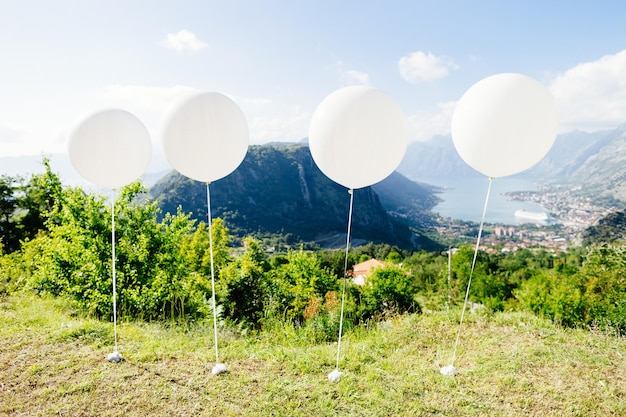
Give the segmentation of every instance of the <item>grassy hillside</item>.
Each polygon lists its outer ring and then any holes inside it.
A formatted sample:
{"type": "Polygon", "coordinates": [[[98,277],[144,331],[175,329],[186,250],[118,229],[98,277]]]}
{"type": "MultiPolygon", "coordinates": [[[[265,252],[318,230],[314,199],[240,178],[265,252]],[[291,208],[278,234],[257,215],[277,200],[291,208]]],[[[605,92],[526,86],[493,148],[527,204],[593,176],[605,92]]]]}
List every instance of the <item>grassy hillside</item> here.
{"type": "Polygon", "coordinates": [[[127,360],[117,365],[108,362],[103,358],[112,351],[112,325],[79,317],[62,301],[18,297],[3,300],[0,311],[0,415],[13,416],[197,416],[386,416],[390,415],[445,416],[626,416],[626,341],[622,338],[586,330],[564,330],[525,313],[468,314],[455,364],[461,373],[455,377],[440,376],[439,369],[449,361],[458,324],[459,311],[401,317],[369,330],[357,329],[346,334],[342,348],[343,380],[331,384],[325,377],[334,367],[336,346],[330,344],[312,345],[304,333],[285,327],[247,338],[225,329],[221,332],[220,353],[230,372],[215,377],[211,373],[214,355],[210,323],[182,327],[157,324],[126,323],[120,324],[120,350],[127,360]]]}

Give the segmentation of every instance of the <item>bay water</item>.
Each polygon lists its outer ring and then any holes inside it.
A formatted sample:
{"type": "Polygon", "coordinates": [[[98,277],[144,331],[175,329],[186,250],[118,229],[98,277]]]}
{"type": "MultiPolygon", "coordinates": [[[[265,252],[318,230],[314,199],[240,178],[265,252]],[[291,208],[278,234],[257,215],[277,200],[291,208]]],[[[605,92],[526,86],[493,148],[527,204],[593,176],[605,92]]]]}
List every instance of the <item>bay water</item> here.
{"type": "MultiPolygon", "coordinates": [[[[450,218],[468,221],[480,222],[482,216],[490,180],[485,177],[468,176],[470,177],[432,178],[417,178],[413,180],[441,187],[442,192],[437,194],[443,201],[433,208],[433,211],[450,218]]],[[[509,200],[502,193],[518,191],[534,191],[538,189],[537,184],[527,179],[513,176],[493,179],[485,216],[485,222],[497,224],[514,225],[531,222],[528,218],[516,217],[515,212],[519,210],[536,213],[547,213],[539,204],[525,201],[509,200]]]]}

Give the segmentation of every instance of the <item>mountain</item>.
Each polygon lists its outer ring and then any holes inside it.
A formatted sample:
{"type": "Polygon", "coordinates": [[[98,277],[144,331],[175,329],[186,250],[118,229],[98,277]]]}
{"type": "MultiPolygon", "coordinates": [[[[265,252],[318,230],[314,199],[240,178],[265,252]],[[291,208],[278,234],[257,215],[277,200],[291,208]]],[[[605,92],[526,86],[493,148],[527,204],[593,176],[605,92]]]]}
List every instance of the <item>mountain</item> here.
{"type": "Polygon", "coordinates": [[[615,206],[620,205],[626,200],[626,124],[613,129],[591,133],[579,132],[572,132],[558,136],[553,147],[546,157],[527,173],[532,177],[548,184],[562,184],[571,185],[570,190],[575,190],[575,194],[588,197],[599,204],[615,206]]]}
{"type": "Polygon", "coordinates": [[[626,211],[620,210],[609,214],[603,218],[599,219],[595,224],[587,228],[582,232],[581,237],[584,246],[596,243],[607,242],[624,241],[626,238],[626,211]]]}
{"type": "Polygon", "coordinates": [[[434,225],[435,223],[431,209],[439,203],[440,199],[436,196],[437,188],[431,185],[418,183],[409,179],[398,172],[394,172],[384,180],[376,184],[371,187],[378,195],[384,209],[391,215],[397,218],[406,219],[409,224],[419,228],[426,228],[434,225]]]}
{"type": "Polygon", "coordinates": [[[425,142],[413,142],[408,145],[406,153],[397,170],[400,173],[412,179],[420,178],[451,177],[476,176],[481,175],[464,162],[457,152],[455,148],[450,135],[446,136],[437,136],[425,142]]]}
{"type": "MultiPolygon", "coordinates": [[[[248,234],[279,234],[291,236],[293,241],[318,241],[346,233],[349,205],[349,195],[347,189],[328,179],[317,167],[312,158],[308,147],[301,144],[261,145],[251,146],[244,160],[238,168],[228,176],[210,184],[212,216],[223,218],[231,232],[240,236],[248,234]]],[[[436,243],[416,233],[416,229],[431,222],[430,209],[438,202],[430,187],[414,183],[399,174],[395,174],[376,186],[355,190],[351,237],[355,240],[363,240],[393,244],[403,248],[418,248],[431,249],[439,247],[436,243]]],[[[187,178],[175,172],[171,172],[149,189],[149,196],[157,200],[163,212],[175,213],[179,205],[194,218],[204,221],[207,217],[206,185],[187,178]]]]}
{"type": "Polygon", "coordinates": [[[583,156],[565,167],[561,174],[569,178],[571,183],[583,185],[583,190],[596,197],[610,197],[626,201],[626,126],[622,126],[616,129],[599,135],[595,146],[590,147],[583,156]]]}
{"type": "Polygon", "coordinates": [[[526,175],[535,178],[549,181],[553,179],[559,181],[566,179],[575,172],[579,170],[586,160],[599,151],[607,143],[606,132],[591,133],[580,131],[573,131],[565,134],[558,135],[552,147],[547,155],[527,172],[526,175]]]}
{"type": "MultiPolygon", "coordinates": [[[[596,200],[615,203],[614,199],[626,201],[626,124],[615,129],[590,133],[577,131],[558,135],[553,146],[547,155],[533,167],[517,175],[549,184],[563,184],[575,186],[580,194],[596,200]]],[[[412,179],[424,179],[440,177],[460,177],[482,175],[472,169],[461,159],[453,145],[452,139],[450,135],[435,137],[429,141],[411,143],[403,160],[398,169],[399,172],[412,179]]]]}

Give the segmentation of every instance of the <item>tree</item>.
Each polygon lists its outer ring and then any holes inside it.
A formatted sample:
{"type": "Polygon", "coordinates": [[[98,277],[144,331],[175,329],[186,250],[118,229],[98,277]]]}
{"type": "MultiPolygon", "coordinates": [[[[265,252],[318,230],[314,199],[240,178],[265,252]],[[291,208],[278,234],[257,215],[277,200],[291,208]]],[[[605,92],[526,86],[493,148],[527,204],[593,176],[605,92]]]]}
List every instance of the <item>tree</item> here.
{"type": "MultiPolygon", "coordinates": [[[[193,233],[185,238],[181,243],[181,250],[186,262],[190,267],[192,271],[208,276],[211,274],[211,263],[210,242],[209,230],[204,222],[200,222],[193,233]]],[[[215,275],[218,276],[220,270],[226,266],[231,260],[229,245],[232,239],[224,222],[220,217],[212,220],[213,259],[215,275]]]]}
{"type": "Polygon", "coordinates": [[[403,267],[410,271],[414,279],[414,283],[417,291],[433,293],[439,293],[447,295],[447,256],[443,256],[439,253],[423,252],[416,252],[402,262],[403,267]]]}
{"type": "Polygon", "coordinates": [[[305,310],[313,298],[323,300],[328,293],[337,290],[337,277],[330,269],[324,266],[318,254],[301,250],[288,250],[285,263],[281,264],[273,273],[271,277],[272,282],[270,295],[275,302],[274,309],[284,311],[288,319],[297,322],[303,322],[305,310]]]}
{"type": "Polygon", "coordinates": [[[14,218],[15,213],[18,207],[18,201],[16,195],[17,188],[16,184],[18,180],[17,178],[5,175],[1,175],[0,178],[0,241],[2,251],[9,253],[19,248],[19,237],[17,233],[14,218]]]}
{"type": "Polygon", "coordinates": [[[583,294],[583,299],[585,307],[585,320],[587,324],[597,324],[619,330],[621,332],[626,331],[626,244],[601,244],[593,246],[589,249],[585,262],[576,276],[583,294]]]}
{"type": "Polygon", "coordinates": [[[84,308],[100,318],[110,311],[110,255],[110,226],[104,205],[104,199],[86,194],[78,188],[68,188],[61,193],[46,223],[50,233],[40,235],[24,244],[23,249],[24,261],[30,271],[30,285],[35,291],[49,293],[56,295],[65,294],[73,298],[84,308]]]}
{"type": "Polygon", "coordinates": [[[62,191],[62,185],[60,179],[56,174],[52,172],[49,159],[45,158],[41,162],[46,171],[42,174],[32,175],[27,183],[22,187],[23,191],[23,195],[19,202],[19,205],[24,214],[20,219],[21,239],[32,239],[41,230],[47,229],[46,222],[50,216],[62,191]]]}
{"type": "Polygon", "coordinates": [[[43,230],[47,230],[46,222],[54,208],[55,202],[61,191],[61,182],[58,176],[51,171],[49,160],[45,158],[41,161],[45,169],[45,173],[33,175],[26,181],[20,177],[13,177],[4,175],[0,177],[0,245],[7,254],[19,250],[22,242],[26,240],[31,239],[43,230]]]}
{"type": "MultiPolygon", "coordinates": [[[[162,221],[158,221],[159,210],[155,202],[136,203],[136,197],[146,191],[137,181],[122,189],[115,203],[115,232],[118,309],[120,317],[136,317],[148,320],[191,316],[195,317],[207,314],[207,299],[211,291],[210,280],[189,263],[182,243],[189,239],[194,229],[194,222],[180,211],[175,215],[167,214],[162,221]]],[[[31,272],[30,285],[34,290],[58,295],[63,294],[73,298],[79,306],[98,317],[111,317],[112,310],[111,237],[111,209],[103,197],[90,195],[77,188],[68,188],[61,193],[46,223],[49,233],[38,236],[24,245],[24,259],[31,272]]]]}
{"type": "Polygon", "coordinates": [[[421,308],[415,299],[415,290],[412,277],[398,266],[391,265],[374,269],[370,274],[362,290],[361,307],[361,312],[364,319],[375,317],[387,314],[399,314],[409,312],[421,312],[421,308]]]}
{"type": "Polygon", "coordinates": [[[265,279],[265,274],[269,269],[267,258],[259,241],[252,238],[244,238],[245,252],[231,263],[227,265],[221,270],[216,290],[219,297],[219,301],[224,307],[224,313],[226,317],[252,327],[259,327],[263,314],[267,285],[265,279]]]}

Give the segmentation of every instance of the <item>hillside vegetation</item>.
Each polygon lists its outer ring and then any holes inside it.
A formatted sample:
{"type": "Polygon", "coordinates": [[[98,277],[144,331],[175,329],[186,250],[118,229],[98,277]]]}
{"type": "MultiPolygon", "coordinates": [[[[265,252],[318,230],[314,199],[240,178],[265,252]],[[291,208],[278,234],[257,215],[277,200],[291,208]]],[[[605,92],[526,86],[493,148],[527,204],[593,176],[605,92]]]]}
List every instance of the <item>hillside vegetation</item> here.
{"type": "MultiPolygon", "coordinates": [[[[285,236],[288,243],[323,241],[330,236],[346,233],[349,204],[348,190],[326,177],[315,164],[307,146],[293,144],[278,146],[269,145],[251,146],[242,164],[229,176],[210,184],[212,215],[223,219],[231,232],[240,237],[253,234],[260,236],[271,234],[285,236]]],[[[440,247],[437,243],[426,237],[421,232],[424,228],[432,225],[432,214],[430,210],[438,202],[430,187],[415,183],[396,173],[377,185],[354,190],[354,206],[352,232],[354,240],[393,244],[402,248],[431,250],[440,247]]],[[[179,206],[195,220],[206,221],[207,217],[206,185],[187,178],[176,172],[171,172],[149,190],[149,196],[156,201],[163,213],[176,214],[179,206]]],[[[358,163],[346,156],[346,164],[358,163]]]]}
{"type": "Polygon", "coordinates": [[[314,342],[305,333],[289,327],[276,327],[271,331],[245,336],[221,327],[221,356],[230,372],[216,376],[211,374],[213,351],[210,322],[177,326],[154,323],[128,322],[119,327],[121,351],[127,360],[116,365],[103,359],[112,349],[112,325],[83,317],[62,301],[18,296],[2,300],[0,319],[0,415],[13,416],[307,416],[438,416],[617,416],[626,415],[625,339],[593,331],[564,329],[526,313],[469,314],[466,320],[455,365],[460,373],[454,377],[441,376],[438,369],[449,362],[458,325],[459,311],[400,316],[369,329],[355,328],[344,337],[340,368],[345,376],[337,383],[330,383],[325,376],[334,369],[336,344],[314,342]]]}
{"type": "Polygon", "coordinates": [[[156,202],[138,199],[146,192],[139,182],[122,188],[113,203],[76,187],[64,188],[46,163],[46,172],[23,183],[3,176],[4,198],[0,220],[3,245],[0,259],[0,415],[360,415],[504,415],[622,415],[626,410],[623,351],[626,328],[626,245],[621,239],[555,253],[540,248],[475,252],[469,244],[447,252],[406,250],[389,244],[366,243],[348,251],[293,249],[273,251],[257,238],[233,236],[222,218],[214,218],[211,229],[182,212],[162,213],[156,202]],[[466,289],[471,277],[471,312],[467,315],[455,364],[461,373],[454,377],[441,376],[439,369],[450,362],[466,289]],[[117,365],[104,360],[114,347],[112,296],[112,236],[115,240],[117,312],[120,350],[127,360],[117,365]],[[212,376],[214,324],[219,328],[221,357],[230,370],[226,375],[212,376]],[[385,261],[367,274],[362,286],[351,281],[350,269],[371,258],[385,261]],[[325,378],[334,369],[339,327],[344,333],[339,365],[345,376],[336,384],[325,378]],[[346,293],[343,315],[340,301],[345,287],[346,293]],[[114,236],[110,221],[114,214],[116,227],[114,236]],[[215,294],[211,287],[215,271],[215,294]]]}

